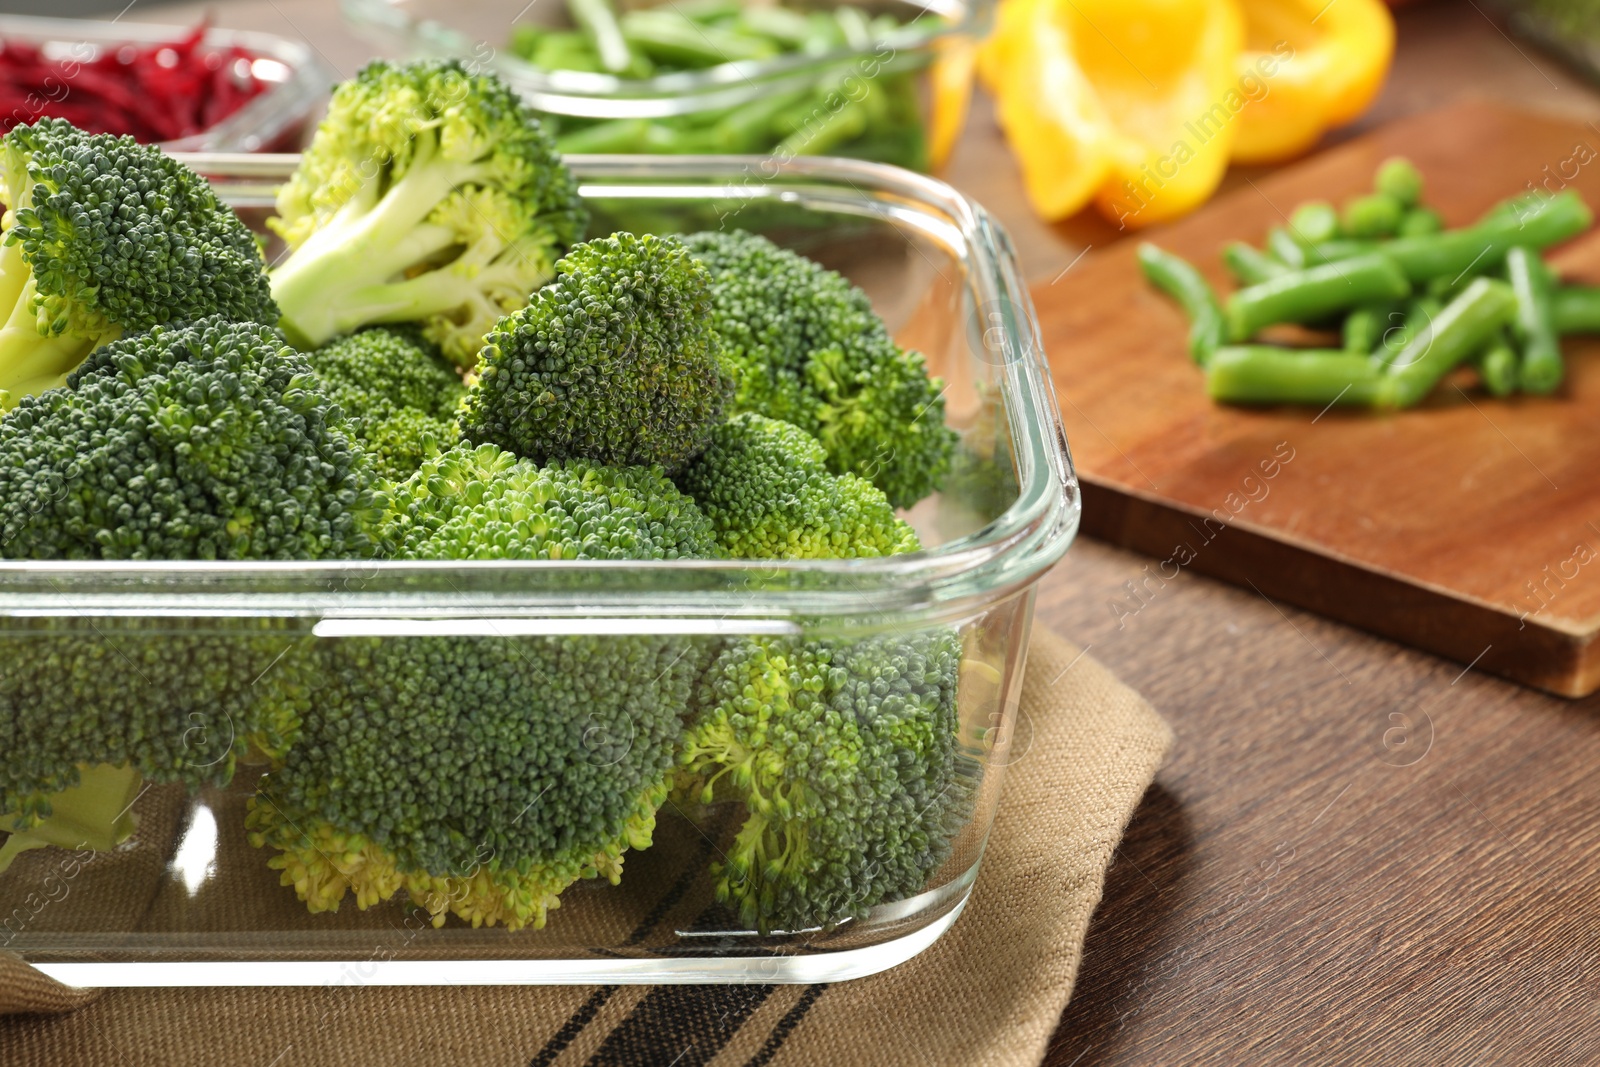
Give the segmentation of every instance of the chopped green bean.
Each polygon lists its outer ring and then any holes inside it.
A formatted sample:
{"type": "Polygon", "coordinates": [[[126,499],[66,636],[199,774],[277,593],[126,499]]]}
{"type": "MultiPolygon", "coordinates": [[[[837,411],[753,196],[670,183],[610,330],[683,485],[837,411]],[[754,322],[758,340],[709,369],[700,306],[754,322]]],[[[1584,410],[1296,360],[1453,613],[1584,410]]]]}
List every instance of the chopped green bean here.
{"type": "Polygon", "coordinates": [[[1343,216],[1343,231],[1353,238],[1379,238],[1392,236],[1397,232],[1406,210],[1398,199],[1383,193],[1374,193],[1354,199],[1346,205],[1343,216]]]}
{"type": "Polygon", "coordinates": [[[583,30],[592,44],[604,69],[611,73],[620,74],[628,70],[632,64],[633,56],[620,28],[616,14],[608,0],[567,0],[567,7],[574,23],[583,30]]]}
{"type": "Polygon", "coordinates": [[[1501,329],[1477,359],[1478,370],[1485,389],[1493,396],[1501,398],[1511,395],[1518,390],[1520,360],[1504,329],[1501,329]]]}
{"type": "Polygon", "coordinates": [[[1394,402],[1398,407],[1410,407],[1427,395],[1447,373],[1482,349],[1500,329],[1510,323],[1516,313],[1517,301],[1509,285],[1493,279],[1480,277],[1445,307],[1433,321],[1416,333],[1390,364],[1388,374],[1395,382],[1394,402]]]}
{"type": "Polygon", "coordinates": [[[1190,320],[1189,349],[1194,361],[1204,366],[1223,340],[1224,330],[1223,312],[1213,289],[1192,263],[1146,242],[1138,248],[1138,262],[1147,280],[1178,303],[1190,320]]]}
{"type": "Polygon", "coordinates": [[[1305,246],[1294,238],[1290,232],[1282,227],[1273,227],[1268,231],[1266,244],[1268,253],[1289,268],[1296,270],[1302,269],[1307,265],[1306,250],[1305,246]]]}
{"type": "Polygon", "coordinates": [[[1560,286],[1553,294],[1553,316],[1558,333],[1600,333],[1600,287],[1581,285],[1560,286]]]}
{"type": "Polygon", "coordinates": [[[1415,207],[1406,212],[1396,234],[1401,237],[1412,237],[1425,236],[1442,232],[1444,228],[1443,218],[1434,210],[1426,207],[1415,207]]]}
{"type": "Polygon", "coordinates": [[[1405,208],[1413,208],[1420,202],[1423,191],[1423,177],[1409,160],[1399,157],[1395,157],[1386,161],[1379,167],[1375,177],[1374,187],[1377,192],[1392,198],[1405,208]]]}
{"type": "Polygon", "coordinates": [[[617,21],[627,44],[643,52],[655,61],[680,65],[691,69],[708,67],[736,61],[769,58],[780,53],[778,47],[768,39],[717,27],[700,25],[669,10],[651,9],[627,12],[617,21]]]}
{"type": "Polygon", "coordinates": [[[739,24],[749,31],[772,39],[792,49],[798,49],[805,44],[812,31],[811,24],[805,15],[790,9],[780,7],[750,6],[738,11],[739,24]]]}
{"type": "Polygon", "coordinates": [[[1526,392],[1536,395],[1547,395],[1559,387],[1565,373],[1555,321],[1552,293],[1554,285],[1547,267],[1537,253],[1524,247],[1510,249],[1506,256],[1506,273],[1516,300],[1516,312],[1512,328],[1523,354],[1519,375],[1521,386],[1526,392]]]}
{"type": "Polygon", "coordinates": [[[1395,356],[1406,347],[1417,333],[1432,322],[1443,308],[1443,303],[1435,297],[1424,294],[1407,301],[1401,311],[1390,313],[1388,323],[1383,333],[1380,348],[1374,351],[1375,358],[1386,364],[1392,362],[1395,356]]]}
{"type": "Polygon", "coordinates": [[[1309,323],[1330,314],[1368,303],[1404,299],[1412,288],[1399,268],[1383,254],[1376,254],[1286,273],[1234,293],[1227,303],[1226,313],[1229,339],[1234,342],[1246,341],[1267,326],[1283,323],[1309,323]]]}
{"type": "Polygon", "coordinates": [[[1333,350],[1304,350],[1267,346],[1225,346],[1215,350],[1205,374],[1209,396],[1223,402],[1251,404],[1301,403],[1319,405],[1392,406],[1393,380],[1364,354],[1333,350]]]}
{"type": "Polygon", "coordinates": [[[1254,285],[1291,269],[1245,242],[1233,242],[1223,248],[1222,255],[1223,262],[1235,279],[1243,285],[1254,285]]]}
{"type": "Polygon", "coordinates": [[[1303,243],[1315,244],[1341,237],[1341,226],[1338,212],[1333,205],[1324,201],[1312,201],[1300,205],[1291,215],[1289,226],[1295,237],[1303,243]]]}
{"type": "Polygon", "coordinates": [[[1398,306],[1391,302],[1365,305],[1352,310],[1345,320],[1342,329],[1344,351],[1370,354],[1379,346],[1398,306]]]}
{"type": "Polygon", "coordinates": [[[1521,245],[1540,250],[1584,232],[1593,222],[1592,212],[1575,192],[1568,190],[1554,196],[1527,203],[1525,211],[1502,208],[1492,212],[1472,227],[1428,236],[1399,238],[1379,244],[1368,242],[1331,242],[1315,251],[1316,257],[1334,262],[1379,250],[1394,260],[1412,281],[1420,283],[1439,277],[1454,279],[1472,273],[1483,273],[1499,267],[1510,248],[1521,245]]]}

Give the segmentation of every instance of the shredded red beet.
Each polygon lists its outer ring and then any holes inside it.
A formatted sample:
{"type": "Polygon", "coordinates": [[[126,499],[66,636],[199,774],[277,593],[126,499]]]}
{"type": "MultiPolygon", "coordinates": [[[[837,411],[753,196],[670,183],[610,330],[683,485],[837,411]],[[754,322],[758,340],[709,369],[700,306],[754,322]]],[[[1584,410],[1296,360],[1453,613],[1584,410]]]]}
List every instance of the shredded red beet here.
{"type": "Polygon", "coordinates": [[[0,133],[43,116],[61,117],[92,133],[128,134],[147,144],[173,140],[210,129],[271,86],[252,73],[254,54],[242,48],[208,46],[202,42],[207,28],[203,23],[180,40],[144,46],[131,44],[115,49],[98,50],[81,44],[64,56],[47,58],[36,45],[13,39],[0,41],[0,133]]]}

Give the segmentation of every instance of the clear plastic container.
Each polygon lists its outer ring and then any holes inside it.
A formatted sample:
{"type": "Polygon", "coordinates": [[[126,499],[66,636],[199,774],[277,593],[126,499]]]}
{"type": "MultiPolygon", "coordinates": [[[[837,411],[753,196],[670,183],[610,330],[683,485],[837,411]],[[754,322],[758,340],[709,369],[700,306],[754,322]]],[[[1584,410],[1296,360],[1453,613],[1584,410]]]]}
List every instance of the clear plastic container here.
{"type": "MultiPolygon", "coordinates": [[[[308,44],[265,33],[209,28],[203,42],[220,48],[238,45],[257,56],[251,73],[274,85],[211,128],[161,146],[166,150],[185,152],[229,152],[292,151],[304,145],[310,121],[325,102],[338,74],[308,44]]],[[[106,51],[131,43],[145,45],[179,39],[190,32],[191,27],[134,22],[0,15],[0,39],[19,39],[41,47],[48,56],[91,62],[106,51]]]]}
{"type": "MultiPolygon", "coordinates": [[[[745,923],[717,897],[717,870],[751,811],[737,800],[699,809],[681,797],[660,809],[651,848],[624,854],[619,885],[594,877],[568,887],[542,929],[474,926],[450,915],[437,928],[400,895],[363,911],[347,896],[338,911],[311,914],[247,838],[244,815],[262,768],[244,761],[226,787],[147,786],[133,796],[139,829],[112,852],[24,851],[0,878],[0,946],[66,983],[83,986],[834,981],[880,971],[920,953],[957,920],[973,886],[1003,784],[1038,580],[1065,552],[1078,527],[1079,496],[1031,306],[1006,237],[983,210],[942,183],[879,165],[829,159],[791,161],[770,182],[751,179],[748,158],[581,157],[570,160],[601,232],[625,225],[667,232],[725,225],[757,230],[845,272],[864,287],[902,344],[919,348],[946,382],[949,422],[961,432],[960,462],[945,489],[907,513],[928,547],[917,554],[861,561],[586,563],[45,564],[0,562],[0,638],[7,646],[6,702],[71,693],[86,706],[120,715],[129,700],[188,726],[175,766],[221,767],[263,687],[287,684],[297,666],[360,649],[383,651],[403,666],[446,641],[491,664],[553,664],[549,692],[586,692],[592,680],[564,650],[645,648],[668,668],[632,678],[647,688],[672,668],[708,676],[713,658],[759,643],[829,649],[843,681],[879,652],[904,665],[909,650],[937,666],[906,682],[930,698],[926,749],[939,759],[938,819],[918,855],[928,869],[854,914],[813,914],[792,929],[745,923]]],[[[524,817],[547,818],[567,779],[632,758],[654,706],[648,698],[613,708],[606,688],[561,707],[573,751],[564,771],[463,837],[468,842],[524,817]]],[[[294,157],[190,157],[250,219],[262,216],[294,157]]],[[[887,886],[876,825],[860,825],[866,843],[827,858],[863,885],[887,886]]],[[[858,728],[884,730],[901,689],[890,671],[851,705],[858,728]]]]}
{"type": "MultiPolygon", "coordinates": [[[[966,121],[971,91],[973,49],[988,31],[994,0],[873,0],[847,5],[838,0],[806,0],[805,8],[826,12],[844,6],[894,17],[901,27],[881,37],[819,53],[730,62],[705,69],[635,78],[568,70],[545,71],[518,57],[508,46],[513,25],[523,22],[559,27],[571,26],[562,0],[531,4],[515,0],[341,0],[347,21],[377,46],[410,57],[452,57],[493,68],[517,88],[532,105],[550,117],[566,152],[769,152],[779,156],[823,154],[873,160],[923,170],[938,167],[951,150],[966,121]],[[847,112],[873,85],[883,87],[892,100],[909,88],[907,108],[920,115],[921,136],[896,119],[878,126],[894,132],[850,137],[847,112]],[[790,94],[796,99],[777,122],[790,126],[742,135],[736,144],[725,132],[706,132],[717,118],[751,103],[780,100],[790,94]],[[626,132],[621,123],[641,124],[669,119],[676,130],[692,125],[681,137],[626,132]],[[595,123],[610,122],[607,135],[629,143],[593,143],[595,123]]],[[[652,6],[673,7],[663,0],[618,4],[624,10],[652,6]]]]}

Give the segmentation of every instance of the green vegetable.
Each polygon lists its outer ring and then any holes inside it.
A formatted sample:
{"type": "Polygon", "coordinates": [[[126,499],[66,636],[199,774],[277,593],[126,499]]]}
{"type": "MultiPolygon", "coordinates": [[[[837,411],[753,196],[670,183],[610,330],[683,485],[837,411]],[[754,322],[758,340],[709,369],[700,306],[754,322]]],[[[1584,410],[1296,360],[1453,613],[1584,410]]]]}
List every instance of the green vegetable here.
{"type": "Polygon", "coordinates": [[[1534,395],[1547,395],[1559,387],[1564,375],[1564,369],[1555,319],[1552,294],[1554,282],[1547,267],[1537,253],[1523,247],[1510,249],[1506,256],[1507,277],[1516,299],[1516,312],[1512,330],[1521,349],[1522,359],[1518,377],[1523,390],[1534,395]]]}
{"type": "Polygon", "coordinates": [[[633,56],[609,0],[566,0],[567,9],[574,23],[581,28],[592,45],[604,70],[616,74],[624,73],[633,66],[633,56]]]}
{"type": "Polygon", "coordinates": [[[635,10],[623,14],[618,21],[627,44],[660,63],[688,69],[697,69],[732,62],[770,58],[779,54],[781,49],[768,40],[732,30],[697,23],[667,8],[635,10]]]}
{"type": "Polygon", "coordinates": [[[22,851],[47,845],[108,851],[127,839],[137,826],[132,804],[148,785],[180,783],[190,789],[229,783],[239,762],[253,751],[259,759],[280,756],[294,740],[316,682],[291,623],[281,619],[211,620],[196,626],[169,619],[98,619],[89,617],[11,620],[1,644],[7,660],[20,668],[8,672],[0,698],[0,829],[12,833],[0,849],[0,872],[22,851]]]}
{"type": "Polygon", "coordinates": [[[1410,285],[1395,263],[1381,253],[1286,273],[1232,294],[1225,309],[1230,340],[1245,341],[1267,326],[1282,323],[1304,323],[1363,304],[1402,299],[1410,292],[1410,285]]]}
{"type": "Polygon", "coordinates": [[[1559,333],[1600,333],[1600,287],[1576,285],[1559,286],[1553,294],[1552,307],[1554,322],[1559,333]]]}
{"type": "Polygon", "coordinates": [[[962,645],[955,632],[939,631],[929,634],[808,643],[786,638],[742,639],[713,662],[699,685],[697,707],[674,792],[680,806],[728,801],[741,806],[746,818],[714,870],[717,897],[735,909],[743,923],[763,931],[802,930],[862,915],[875,904],[918,892],[948,855],[952,831],[970,806],[973,785],[964,777],[957,753],[958,691],[962,645]]]}
{"type": "Polygon", "coordinates": [[[1390,316],[1394,313],[1396,305],[1392,303],[1379,303],[1356,308],[1345,319],[1342,330],[1344,351],[1370,354],[1378,347],[1391,323],[1390,316]]]}
{"type": "Polygon", "coordinates": [[[112,342],[96,350],[68,379],[69,387],[26,398],[0,422],[0,544],[11,559],[304,560],[363,556],[370,551],[375,508],[372,467],[348,438],[346,420],[319,390],[310,366],[271,328],[256,324],[230,324],[214,317],[184,327],[159,327],[112,342]]]}
{"type": "Polygon", "coordinates": [[[618,882],[625,850],[649,847],[694,682],[706,658],[697,641],[680,637],[422,637],[347,638],[325,641],[316,699],[305,716],[301,739],[260,783],[245,820],[252,844],[275,851],[269,863],[313,913],[336,910],[348,893],[363,910],[404,891],[439,924],[451,913],[476,925],[542,928],[560,893],[575,881],[600,876],[618,882]]]}
{"type": "Polygon", "coordinates": [[[1204,365],[1214,350],[1224,342],[1226,330],[1222,308],[1209,284],[1192,264],[1149,243],[1140,244],[1137,254],[1140,266],[1147,280],[1178,303],[1190,320],[1189,351],[1195,362],[1204,365]]]}
{"type": "Polygon", "coordinates": [[[419,339],[397,330],[382,327],[365,330],[317,350],[307,357],[329,396],[351,420],[355,438],[365,447],[382,477],[392,480],[406,479],[429,455],[453,446],[458,436],[455,414],[466,388],[451,365],[419,339]]]}
{"type": "Polygon", "coordinates": [[[580,460],[554,461],[542,467],[491,445],[461,445],[424,461],[411,478],[391,488],[382,536],[387,557],[404,560],[451,559],[517,559],[582,560],[707,558],[721,555],[711,524],[692,499],[683,495],[656,469],[635,467],[611,468],[580,460]]]}
{"type": "Polygon", "coordinates": [[[1374,353],[1378,360],[1387,365],[1405,348],[1420,331],[1432,323],[1443,309],[1443,302],[1430,295],[1421,295],[1406,301],[1402,314],[1390,313],[1390,324],[1383,334],[1381,348],[1374,353]]]}
{"type": "Polygon", "coordinates": [[[937,489],[948,469],[957,438],[944,422],[943,381],[929,376],[922,356],[896,345],[863,292],[838,274],[763,238],[741,231],[695,233],[685,239],[690,251],[712,272],[712,321],[737,382],[732,412],[750,411],[794,424],[817,438],[827,451],[830,471],[859,474],[883,490],[894,507],[908,507],[937,489]]]}
{"type": "Polygon", "coordinates": [[[1292,270],[1304,269],[1308,263],[1306,247],[1284,228],[1275,226],[1268,230],[1266,246],[1268,253],[1286,267],[1292,270]]]}
{"type": "Polygon", "coordinates": [[[1495,397],[1501,398],[1511,395],[1517,391],[1519,385],[1521,360],[1503,329],[1477,358],[1478,369],[1485,388],[1495,397]]]}
{"type": "Polygon", "coordinates": [[[1394,236],[1401,224],[1405,210],[1404,205],[1394,197],[1381,193],[1376,193],[1351,200],[1345,207],[1343,218],[1343,229],[1346,234],[1356,239],[1394,236]]]}
{"type": "Polygon", "coordinates": [[[1392,406],[1394,383],[1372,359],[1365,354],[1333,350],[1306,350],[1267,346],[1223,346],[1216,351],[1206,369],[1207,393],[1217,401],[1245,404],[1272,404],[1287,403],[1381,407],[1392,406]]]}
{"type": "Polygon", "coordinates": [[[219,202],[207,181],[150,146],[139,145],[131,138],[86,134],[60,119],[44,118],[15,127],[0,142],[0,198],[6,206],[0,250],[0,402],[5,406],[55,387],[100,343],[169,322],[186,322],[212,315],[270,324],[278,321],[254,238],[232,210],[219,202]]]}
{"type": "Polygon", "coordinates": [[[1236,280],[1243,285],[1253,285],[1267,280],[1289,270],[1284,264],[1243,241],[1234,241],[1223,248],[1222,257],[1225,265],[1236,280]]]}
{"type": "Polygon", "coordinates": [[[1424,182],[1421,174],[1411,162],[1403,158],[1395,157],[1382,163],[1376,173],[1374,187],[1377,193],[1391,198],[1405,209],[1416,209],[1422,198],[1424,182]]]}
{"type": "Polygon", "coordinates": [[[486,333],[499,317],[526,304],[530,293],[549,278],[558,251],[578,238],[587,220],[576,185],[535,116],[510,87],[491,74],[474,74],[454,60],[396,65],[377,60],[335,90],[329,110],[294,174],[279,191],[273,229],[284,238],[292,253],[270,275],[287,334],[298,344],[312,349],[341,334],[375,323],[416,322],[453,362],[470,367],[486,333]]]}
{"type": "Polygon", "coordinates": [[[576,246],[556,264],[556,280],[534,294],[528,306],[500,321],[486,339],[475,384],[461,410],[461,432],[468,441],[493,443],[537,462],[572,457],[613,464],[659,466],[674,472],[705,447],[729,397],[732,383],[720,359],[709,274],[677,238],[620,233],[576,246]]]}
{"type": "Polygon", "coordinates": [[[1300,242],[1314,244],[1341,237],[1341,225],[1338,211],[1328,202],[1316,201],[1302,204],[1291,215],[1289,228],[1300,242]]]}
{"type": "Polygon", "coordinates": [[[1472,227],[1428,236],[1399,238],[1379,244],[1368,242],[1331,242],[1317,249],[1316,254],[1330,262],[1380,251],[1396,262],[1414,284],[1441,277],[1454,280],[1470,272],[1481,273],[1497,269],[1510,249],[1519,245],[1541,250],[1582,233],[1593,223],[1592,213],[1576,193],[1569,190],[1544,199],[1507,201],[1472,227]]]}
{"type": "Polygon", "coordinates": [[[1436,318],[1416,334],[1393,359],[1388,370],[1395,383],[1395,406],[1408,407],[1420,401],[1449,371],[1487,346],[1501,328],[1509,324],[1516,313],[1517,301],[1510,287],[1491,278],[1478,278],[1442,310],[1436,318]]]}
{"type": "Polygon", "coordinates": [[[921,547],[911,527],[897,516],[881,490],[854,474],[834,475],[827,470],[827,453],[815,439],[793,425],[746,412],[715,429],[709,448],[678,477],[678,484],[697,501],[714,526],[719,544],[733,559],[864,558],[916,551],[921,547]]]}
{"type": "Polygon", "coordinates": [[[1416,207],[1407,211],[1400,224],[1397,235],[1401,237],[1417,237],[1438,233],[1444,230],[1443,218],[1434,209],[1423,207],[1416,207]]]}

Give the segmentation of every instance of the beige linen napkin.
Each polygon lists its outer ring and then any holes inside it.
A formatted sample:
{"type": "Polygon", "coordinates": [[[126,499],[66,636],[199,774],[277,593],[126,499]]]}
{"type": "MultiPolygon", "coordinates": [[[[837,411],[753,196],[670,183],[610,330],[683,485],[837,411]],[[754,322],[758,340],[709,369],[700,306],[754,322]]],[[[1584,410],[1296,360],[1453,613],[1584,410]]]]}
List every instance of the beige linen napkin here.
{"type": "MultiPolygon", "coordinates": [[[[978,1064],[1015,1067],[1038,1063],[1072,990],[1088,925],[1117,841],[1173,741],[1168,726],[1141,698],[1073,646],[1047,633],[1036,633],[1030,652],[1013,758],[984,863],[966,911],[948,933],[920,956],[881,975],[828,986],[741,986],[203,989],[73,991],[52,981],[11,955],[0,954],[0,1060],[8,1067],[133,1064],[293,1067],[300,1065],[440,1064],[629,1067],[658,1064],[678,1067],[978,1064]]],[[[111,877],[118,873],[94,861],[74,880],[111,877]]]]}

